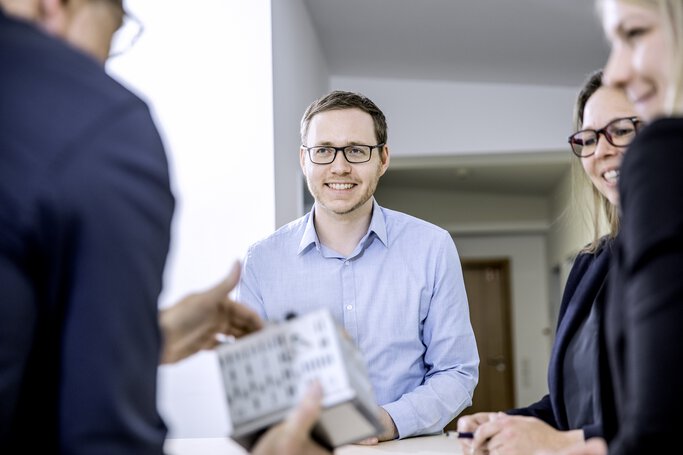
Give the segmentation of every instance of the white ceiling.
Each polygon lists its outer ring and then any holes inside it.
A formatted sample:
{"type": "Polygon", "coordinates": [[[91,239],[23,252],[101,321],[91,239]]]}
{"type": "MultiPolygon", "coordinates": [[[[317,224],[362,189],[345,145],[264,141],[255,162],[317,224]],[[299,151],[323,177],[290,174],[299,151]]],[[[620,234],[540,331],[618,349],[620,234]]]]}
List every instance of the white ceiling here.
{"type": "Polygon", "coordinates": [[[604,63],[608,50],[595,13],[594,0],[304,0],[328,61],[330,71],[335,75],[489,82],[501,82],[552,85],[578,86],[587,74],[604,63]]]}
{"type": "MultiPolygon", "coordinates": [[[[417,79],[569,86],[579,87],[586,75],[605,62],[608,50],[594,7],[595,0],[304,0],[321,43],[331,74],[343,76],[417,79]]],[[[525,156],[516,162],[513,156],[508,156],[500,165],[472,162],[468,164],[467,179],[451,179],[461,166],[456,159],[445,165],[415,168],[405,165],[389,170],[381,185],[400,185],[417,187],[495,192],[511,192],[547,195],[554,181],[568,169],[570,157],[551,163],[531,164],[525,156]]]]}

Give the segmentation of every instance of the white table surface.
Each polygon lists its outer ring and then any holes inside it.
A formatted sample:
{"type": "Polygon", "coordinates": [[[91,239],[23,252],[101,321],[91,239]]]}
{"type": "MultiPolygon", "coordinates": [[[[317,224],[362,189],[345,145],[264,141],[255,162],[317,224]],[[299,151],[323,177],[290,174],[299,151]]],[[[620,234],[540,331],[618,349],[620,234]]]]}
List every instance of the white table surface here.
{"type": "MultiPolygon", "coordinates": [[[[334,450],[335,455],[371,455],[394,454],[435,455],[447,454],[458,455],[462,453],[457,439],[443,435],[426,436],[386,442],[373,446],[347,445],[334,450]]],[[[167,439],[165,448],[167,455],[243,455],[247,452],[235,442],[227,438],[194,438],[190,439],[167,439]]]]}

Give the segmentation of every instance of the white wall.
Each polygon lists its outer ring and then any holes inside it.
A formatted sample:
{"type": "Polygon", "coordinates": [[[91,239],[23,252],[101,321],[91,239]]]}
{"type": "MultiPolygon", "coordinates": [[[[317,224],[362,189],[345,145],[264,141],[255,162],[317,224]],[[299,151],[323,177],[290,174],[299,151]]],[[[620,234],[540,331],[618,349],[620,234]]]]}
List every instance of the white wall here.
{"type": "Polygon", "coordinates": [[[546,198],[535,196],[471,193],[460,191],[441,191],[410,188],[383,187],[380,183],[376,192],[376,199],[382,206],[405,212],[438,225],[451,232],[468,233],[545,232],[548,227],[548,206],[546,198]]]}
{"type": "MultiPolygon", "coordinates": [[[[137,0],[126,5],[145,25],[145,34],[127,54],[110,61],[108,70],[143,94],[150,104],[163,136],[170,159],[172,183],[177,200],[171,249],[165,275],[165,289],[160,300],[162,305],[173,303],[187,293],[210,286],[224,277],[234,260],[242,257],[249,244],[272,231],[274,227],[273,138],[270,0],[204,0],[195,6],[180,0],[137,0]]],[[[177,365],[160,368],[160,409],[170,428],[170,437],[225,436],[230,428],[215,355],[198,354],[177,365]]]]}
{"type": "Polygon", "coordinates": [[[273,53],[274,134],[275,138],[275,177],[276,223],[278,227],[300,216],[303,210],[302,174],[299,167],[298,152],[300,144],[299,123],[305,109],[313,100],[325,94],[328,88],[329,75],[327,69],[327,64],[307,10],[302,0],[272,1],[273,53]]]}
{"type": "Polygon", "coordinates": [[[545,236],[540,234],[499,236],[476,236],[460,235],[454,231],[453,236],[461,258],[475,259],[508,257],[510,261],[512,305],[511,309],[515,379],[515,390],[516,406],[527,405],[538,400],[547,393],[547,370],[551,341],[547,333],[549,321],[548,306],[548,277],[546,266],[545,236]]]}
{"type": "Polygon", "coordinates": [[[564,141],[571,126],[571,110],[576,92],[576,88],[501,84],[460,83],[393,79],[372,79],[332,76],[330,83],[331,89],[358,91],[375,101],[387,117],[391,150],[395,156],[433,155],[498,152],[525,152],[558,150],[566,154],[566,145],[564,141]]]}

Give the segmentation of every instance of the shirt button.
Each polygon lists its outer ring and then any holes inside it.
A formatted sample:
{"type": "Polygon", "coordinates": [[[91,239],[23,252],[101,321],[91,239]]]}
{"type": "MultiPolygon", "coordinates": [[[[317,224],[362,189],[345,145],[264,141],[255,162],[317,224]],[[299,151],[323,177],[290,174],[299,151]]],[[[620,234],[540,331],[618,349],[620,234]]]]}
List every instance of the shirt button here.
{"type": "Polygon", "coordinates": [[[346,308],[348,310],[352,310],[353,308],[353,306],[351,305],[347,305],[346,308]]]}
{"type": "Polygon", "coordinates": [[[347,266],[351,263],[347,260],[345,262],[344,260],[344,265],[347,266]]]}

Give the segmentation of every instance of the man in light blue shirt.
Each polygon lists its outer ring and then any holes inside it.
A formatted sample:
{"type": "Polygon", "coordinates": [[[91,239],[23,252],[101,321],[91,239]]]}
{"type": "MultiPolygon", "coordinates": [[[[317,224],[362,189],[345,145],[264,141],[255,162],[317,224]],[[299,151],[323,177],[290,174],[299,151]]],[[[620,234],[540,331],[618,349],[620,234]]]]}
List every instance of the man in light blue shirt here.
{"type": "Polygon", "coordinates": [[[443,229],[408,215],[380,207],[373,196],[379,180],[390,164],[385,116],[372,101],[356,93],[335,91],[313,102],[305,112],[301,124],[300,164],[315,202],[311,212],[281,228],[267,238],[251,246],[246,257],[237,299],[255,309],[264,319],[281,320],[289,313],[302,314],[326,307],[353,339],[365,359],[386,432],[367,443],[437,432],[469,405],[478,379],[479,360],[472,328],[459,258],[451,236],[443,229]]]}

